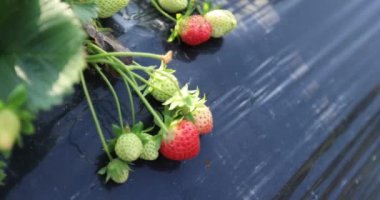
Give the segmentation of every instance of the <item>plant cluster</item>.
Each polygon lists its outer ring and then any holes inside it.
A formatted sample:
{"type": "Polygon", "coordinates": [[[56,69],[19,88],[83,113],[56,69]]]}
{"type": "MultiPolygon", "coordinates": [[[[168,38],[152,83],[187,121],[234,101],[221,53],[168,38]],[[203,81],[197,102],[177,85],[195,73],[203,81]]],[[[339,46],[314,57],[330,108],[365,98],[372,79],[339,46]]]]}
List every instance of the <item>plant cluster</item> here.
{"type": "MultiPolygon", "coordinates": [[[[128,0],[6,0],[0,2],[0,18],[2,29],[0,33],[0,81],[0,166],[0,185],[5,178],[6,162],[9,158],[15,145],[22,146],[22,135],[32,135],[35,131],[33,121],[39,113],[63,102],[63,98],[73,92],[73,86],[79,82],[82,86],[103,149],[108,158],[108,162],[98,173],[117,183],[125,183],[129,176],[131,163],[139,159],[151,161],[156,160],[160,154],[168,159],[180,161],[194,158],[200,153],[200,136],[210,133],[213,128],[213,117],[210,109],[206,104],[206,98],[200,95],[199,89],[191,90],[187,84],[181,86],[173,70],[168,67],[173,55],[171,51],[163,55],[140,52],[118,51],[111,39],[102,33],[98,18],[110,17],[128,5],[128,0]],[[84,70],[91,70],[97,73],[112,94],[118,119],[114,124],[101,125],[85,80],[84,70]],[[122,103],[108,76],[110,71],[123,82],[129,97],[131,121],[127,121],[121,110],[122,103]],[[133,95],[136,95],[153,117],[155,125],[147,128],[140,122],[136,122],[133,95]],[[144,66],[134,61],[127,63],[122,59],[126,57],[143,57],[157,60],[159,66],[144,66]],[[107,139],[102,131],[105,126],[112,127],[113,137],[107,139]],[[103,44],[109,42],[115,51],[110,52],[105,50],[103,44]],[[152,106],[152,101],[160,102],[158,106],[152,106]],[[154,100],[148,100],[147,95],[152,96],[154,100]]],[[[226,35],[236,27],[236,19],[229,10],[211,9],[211,3],[198,4],[193,0],[177,0],[173,1],[163,0],[153,0],[152,5],[161,13],[176,23],[169,41],[173,41],[178,35],[188,45],[198,45],[213,37],[217,38],[226,35]]]]}

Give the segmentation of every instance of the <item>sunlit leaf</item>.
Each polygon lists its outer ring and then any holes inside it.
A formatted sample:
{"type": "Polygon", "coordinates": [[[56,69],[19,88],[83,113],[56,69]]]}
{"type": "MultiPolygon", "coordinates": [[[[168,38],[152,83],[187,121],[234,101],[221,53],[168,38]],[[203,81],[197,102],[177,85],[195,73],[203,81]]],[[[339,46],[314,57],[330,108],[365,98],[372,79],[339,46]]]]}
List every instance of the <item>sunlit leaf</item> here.
{"type": "Polygon", "coordinates": [[[34,112],[43,109],[47,109],[62,102],[64,96],[72,91],[73,84],[79,81],[79,75],[85,66],[84,52],[82,44],[85,35],[79,22],[72,11],[67,4],[57,0],[2,0],[0,3],[0,24],[1,28],[0,35],[0,99],[5,99],[15,87],[21,83],[26,85],[28,92],[28,96],[27,107],[34,112]]]}

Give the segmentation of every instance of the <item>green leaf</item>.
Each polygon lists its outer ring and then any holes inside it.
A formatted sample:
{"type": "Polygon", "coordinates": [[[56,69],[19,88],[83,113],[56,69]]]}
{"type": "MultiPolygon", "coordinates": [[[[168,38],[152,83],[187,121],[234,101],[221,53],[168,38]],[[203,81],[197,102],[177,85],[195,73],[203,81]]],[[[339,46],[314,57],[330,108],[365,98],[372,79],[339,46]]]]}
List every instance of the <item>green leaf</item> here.
{"type": "Polygon", "coordinates": [[[95,2],[91,0],[73,0],[68,2],[73,10],[76,16],[84,23],[90,22],[94,19],[98,17],[98,8],[95,2]]]}
{"type": "Polygon", "coordinates": [[[123,129],[117,125],[116,124],[112,124],[111,127],[112,133],[114,133],[117,137],[124,133],[123,129]]]}
{"type": "Polygon", "coordinates": [[[143,129],[143,124],[141,121],[133,125],[132,130],[133,133],[138,134],[136,133],[141,133],[141,132],[143,129]]]}
{"type": "Polygon", "coordinates": [[[8,98],[8,107],[13,108],[11,109],[20,108],[27,100],[27,94],[26,87],[23,85],[19,85],[11,92],[8,98]]]}
{"type": "Polygon", "coordinates": [[[35,132],[35,128],[32,122],[30,121],[23,121],[22,124],[21,132],[25,134],[26,135],[30,135],[34,133],[35,132]]]}
{"type": "Polygon", "coordinates": [[[6,99],[13,89],[20,84],[26,85],[28,92],[28,109],[34,112],[47,109],[62,102],[64,96],[73,91],[72,85],[79,80],[79,75],[85,66],[85,61],[84,50],[82,45],[85,35],[78,20],[68,5],[57,0],[2,0],[0,3],[0,22],[1,26],[0,37],[0,99],[6,99]]]}

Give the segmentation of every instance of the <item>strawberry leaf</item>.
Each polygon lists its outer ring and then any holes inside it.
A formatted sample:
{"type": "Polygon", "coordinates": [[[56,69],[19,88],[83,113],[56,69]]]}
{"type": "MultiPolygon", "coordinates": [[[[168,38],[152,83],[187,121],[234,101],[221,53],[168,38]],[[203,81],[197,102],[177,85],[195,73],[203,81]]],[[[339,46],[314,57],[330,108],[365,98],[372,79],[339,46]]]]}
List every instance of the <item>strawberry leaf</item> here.
{"type": "Polygon", "coordinates": [[[98,8],[94,0],[66,0],[66,1],[70,6],[74,12],[76,16],[80,19],[81,22],[85,23],[90,22],[94,19],[98,17],[98,8]]]}
{"type": "Polygon", "coordinates": [[[21,130],[23,134],[24,133],[26,135],[30,135],[34,133],[35,129],[34,124],[30,121],[24,121],[22,122],[22,126],[21,130]]]}
{"type": "Polygon", "coordinates": [[[8,97],[8,103],[9,101],[8,107],[12,109],[20,108],[20,107],[24,105],[24,104],[27,100],[27,94],[26,87],[23,85],[19,85],[12,91],[8,97]]]}
{"type": "Polygon", "coordinates": [[[68,5],[57,0],[15,0],[11,1],[0,1],[0,19],[2,26],[2,31],[0,31],[0,79],[2,83],[0,85],[0,99],[6,99],[13,89],[22,83],[26,86],[28,93],[27,108],[34,112],[48,109],[53,106],[59,104],[63,101],[63,97],[73,91],[73,84],[79,81],[80,72],[84,69],[85,65],[84,51],[82,45],[85,35],[78,20],[68,5]]]}

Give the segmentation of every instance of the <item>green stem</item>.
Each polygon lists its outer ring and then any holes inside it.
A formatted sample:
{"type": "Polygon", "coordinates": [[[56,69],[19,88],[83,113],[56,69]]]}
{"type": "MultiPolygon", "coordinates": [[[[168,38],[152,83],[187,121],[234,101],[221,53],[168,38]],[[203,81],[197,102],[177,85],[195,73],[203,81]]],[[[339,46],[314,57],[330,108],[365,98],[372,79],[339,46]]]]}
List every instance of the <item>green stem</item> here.
{"type": "MultiPolygon", "coordinates": [[[[139,89],[133,82],[119,67],[125,68],[126,66],[125,64],[115,57],[111,57],[114,62],[111,62],[110,64],[123,78],[127,80],[127,81],[135,91],[147,108],[149,112],[150,112],[157,122],[165,132],[168,132],[168,130],[165,124],[162,120],[157,114],[156,112],[149,103],[139,89]]],[[[91,43],[88,43],[88,46],[91,48],[96,50],[100,52],[105,52],[104,50],[95,45],[91,43]]],[[[126,70],[127,69],[128,69],[127,72],[131,72],[130,71],[127,66],[126,70]]]]}
{"type": "Polygon", "coordinates": [[[107,52],[103,53],[100,53],[95,55],[91,55],[87,56],[87,61],[90,61],[95,60],[101,58],[111,57],[120,56],[140,57],[152,58],[153,59],[162,60],[163,58],[163,56],[161,55],[149,53],[139,52],[107,52]]]}
{"type": "Polygon", "coordinates": [[[189,3],[189,4],[186,11],[184,15],[186,17],[191,15],[195,8],[195,6],[196,0],[190,0],[189,3]]]}
{"type": "Polygon", "coordinates": [[[130,102],[130,107],[132,115],[132,124],[135,124],[136,120],[135,121],[136,117],[134,105],[134,102],[130,87],[128,82],[124,79],[123,79],[125,86],[126,87],[130,102]]]}
{"type": "Polygon", "coordinates": [[[80,74],[81,81],[85,96],[87,101],[93,118],[97,131],[98,134],[105,152],[110,160],[114,159],[113,158],[110,152],[100,125],[97,115],[95,110],[90,96],[88,91],[85,79],[83,75],[83,73],[80,74]]]}
{"type": "Polygon", "coordinates": [[[121,70],[117,68],[116,70],[118,71],[120,75],[122,75],[124,79],[128,82],[135,91],[148,110],[153,116],[159,124],[160,127],[166,132],[168,132],[168,130],[165,124],[147,100],[144,96],[140,91],[138,87],[134,84],[133,85],[133,81],[121,70]]]}
{"type": "Polygon", "coordinates": [[[122,128],[124,127],[123,123],[123,119],[121,109],[120,102],[116,92],[112,85],[108,79],[105,75],[101,70],[101,68],[97,65],[95,65],[95,68],[102,78],[107,85],[113,96],[116,106],[118,114],[120,127],[122,128]]]}
{"type": "MultiPolygon", "coordinates": [[[[125,65],[128,70],[140,70],[146,72],[150,72],[155,70],[155,69],[151,67],[153,66],[149,67],[144,67],[136,65],[125,65]]],[[[89,63],[96,64],[101,63],[105,64],[109,64],[111,65],[115,63],[115,60],[111,60],[102,58],[103,59],[95,59],[87,62],[89,63]]]]}
{"type": "Polygon", "coordinates": [[[176,22],[176,19],[175,18],[171,16],[167,13],[160,7],[156,1],[157,0],[152,0],[152,2],[151,0],[152,4],[157,10],[158,11],[164,16],[170,20],[174,22],[176,22]]]}

